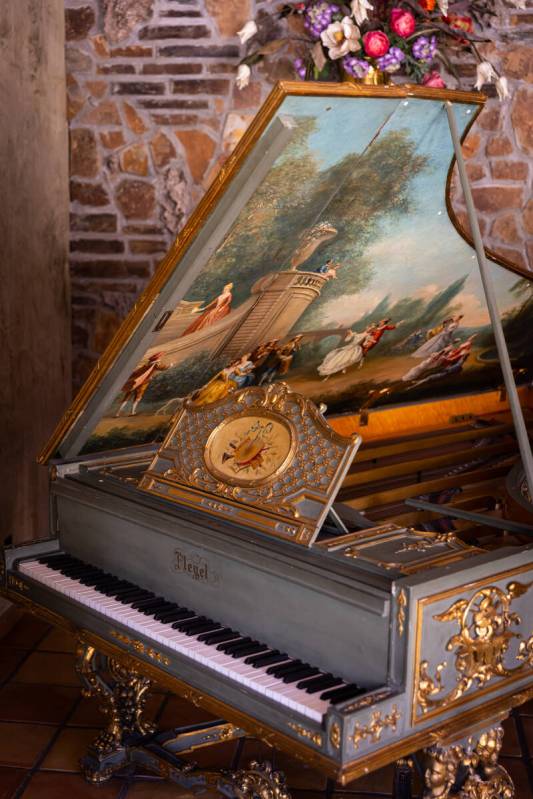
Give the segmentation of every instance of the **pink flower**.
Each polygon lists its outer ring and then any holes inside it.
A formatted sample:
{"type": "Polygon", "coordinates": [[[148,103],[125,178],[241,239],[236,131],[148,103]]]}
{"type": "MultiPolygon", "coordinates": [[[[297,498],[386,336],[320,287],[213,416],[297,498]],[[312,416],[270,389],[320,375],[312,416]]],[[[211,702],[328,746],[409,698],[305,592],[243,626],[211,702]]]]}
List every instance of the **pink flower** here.
{"type": "Polygon", "coordinates": [[[378,30],[374,30],[366,33],[363,37],[363,45],[365,53],[369,56],[375,58],[383,56],[388,52],[390,45],[389,39],[385,33],[378,30]]]}
{"type": "Polygon", "coordinates": [[[393,8],[391,11],[391,21],[390,19],[391,28],[397,35],[403,38],[409,37],[415,31],[415,18],[411,12],[400,8],[393,8]]]}
{"type": "Polygon", "coordinates": [[[422,84],[429,87],[434,88],[446,88],[446,85],[438,71],[431,71],[424,76],[422,80],[422,84]]]}

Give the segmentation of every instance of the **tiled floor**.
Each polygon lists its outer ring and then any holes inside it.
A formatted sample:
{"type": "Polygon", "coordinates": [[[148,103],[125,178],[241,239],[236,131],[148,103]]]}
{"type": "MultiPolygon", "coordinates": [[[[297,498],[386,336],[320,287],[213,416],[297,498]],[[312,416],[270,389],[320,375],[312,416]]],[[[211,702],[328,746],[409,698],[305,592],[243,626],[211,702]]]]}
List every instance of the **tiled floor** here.
{"type": "MultiPolygon", "coordinates": [[[[66,634],[30,616],[23,616],[0,644],[0,799],[155,799],[185,799],[191,793],[150,776],[117,776],[100,788],[88,785],[79,774],[79,760],[103,723],[96,702],[81,698],[74,666],[74,641],[66,634]]],[[[250,759],[270,760],[286,774],[289,786],[295,799],[332,799],[332,786],[319,775],[283,754],[274,752],[265,745],[251,738],[197,751],[193,759],[202,766],[215,768],[244,766],[250,759]]],[[[502,763],[512,775],[516,788],[516,799],[533,799],[533,702],[506,723],[506,733],[502,763]]],[[[156,720],[160,729],[209,719],[207,713],[159,690],[152,694],[147,705],[148,716],[156,720]]],[[[338,799],[387,799],[391,796],[392,766],[369,775],[334,793],[338,799]]]]}

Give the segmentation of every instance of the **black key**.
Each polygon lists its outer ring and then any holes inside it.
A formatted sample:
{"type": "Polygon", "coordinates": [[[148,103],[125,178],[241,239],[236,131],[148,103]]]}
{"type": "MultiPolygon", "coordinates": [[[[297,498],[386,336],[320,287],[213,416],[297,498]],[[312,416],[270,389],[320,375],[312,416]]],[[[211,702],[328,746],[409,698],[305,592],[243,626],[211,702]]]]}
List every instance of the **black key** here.
{"type": "Polygon", "coordinates": [[[199,641],[203,641],[207,645],[213,645],[240,638],[240,633],[229,628],[224,628],[216,632],[202,634],[198,638],[199,641]]]}
{"type": "Polygon", "coordinates": [[[178,621],[187,618],[191,618],[191,612],[194,616],[194,612],[193,612],[188,609],[179,607],[172,611],[161,613],[161,618],[157,619],[165,624],[168,623],[178,621]]]}
{"type": "Polygon", "coordinates": [[[145,615],[150,616],[154,616],[157,611],[162,610],[167,606],[167,602],[164,600],[161,601],[153,600],[152,603],[145,606],[139,611],[145,615]]]}
{"type": "Polygon", "coordinates": [[[189,611],[188,613],[181,616],[181,618],[172,624],[172,628],[180,630],[180,625],[189,620],[196,619],[197,615],[195,611],[189,611]]]}
{"type": "Polygon", "coordinates": [[[103,592],[106,596],[116,598],[117,594],[120,590],[120,583],[118,583],[104,590],[103,592]]]}
{"type": "Polygon", "coordinates": [[[251,665],[255,668],[260,668],[265,666],[283,662],[288,660],[288,655],[285,653],[281,653],[278,649],[262,655],[257,655],[245,659],[245,664],[251,665]]]}
{"type": "Polygon", "coordinates": [[[171,613],[181,609],[179,607],[176,603],[168,603],[168,605],[163,611],[158,611],[155,615],[155,620],[161,620],[161,618],[169,615],[171,613]]]}
{"type": "Polygon", "coordinates": [[[244,645],[244,647],[238,649],[231,654],[235,658],[243,658],[246,656],[250,656],[259,653],[263,653],[270,650],[268,646],[261,644],[257,642],[255,643],[253,642],[248,645],[244,645]]]}
{"type": "Polygon", "coordinates": [[[87,567],[83,566],[75,565],[66,565],[61,568],[60,572],[66,576],[73,578],[73,579],[84,574],[88,571],[87,567]]]}
{"type": "Polygon", "coordinates": [[[100,576],[100,572],[96,571],[89,572],[80,577],[79,582],[83,585],[92,585],[93,579],[97,581],[100,576]]]}
{"type": "Polygon", "coordinates": [[[201,623],[197,623],[187,629],[186,634],[189,636],[194,636],[211,631],[219,630],[220,626],[218,623],[214,622],[208,620],[208,621],[201,623]]]}
{"type": "Polygon", "coordinates": [[[299,660],[290,659],[292,660],[280,665],[273,665],[266,670],[267,674],[271,674],[276,677],[282,676],[290,671],[305,665],[299,660]]]}
{"type": "Polygon", "coordinates": [[[217,650],[222,651],[227,654],[231,655],[235,649],[245,644],[251,643],[252,639],[249,637],[241,637],[233,641],[226,643],[222,643],[217,646],[217,650]]]}
{"type": "Polygon", "coordinates": [[[150,602],[155,599],[156,599],[155,594],[151,592],[146,591],[143,592],[143,596],[136,600],[130,603],[133,610],[134,609],[138,609],[148,602],[150,602]]]}
{"type": "Polygon", "coordinates": [[[331,689],[321,694],[320,699],[325,701],[329,701],[333,704],[352,698],[364,692],[364,689],[360,688],[357,684],[347,684],[340,687],[331,689]]]}
{"type": "Polygon", "coordinates": [[[149,598],[132,603],[132,609],[138,610],[142,613],[146,609],[160,605],[164,602],[163,598],[155,596],[150,598],[149,598]]]}
{"type": "Polygon", "coordinates": [[[55,568],[59,564],[67,562],[71,560],[70,556],[63,553],[59,553],[51,555],[44,556],[38,560],[38,562],[51,568],[55,568]]]}
{"type": "Polygon", "coordinates": [[[110,577],[106,577],[99,580],[93,583],[92,586],[95,590],[101,593],[104,590],[112,585],[114,583],[110,577]]]}
{"type": "Polygon", "coordinates": [[[142,596],[146,597],[146,593],[141,589],[133,589],[125,593],[118,599],[122,604],[129,605],[129,604],[142,596]]]}
{"type": "Polygon", "coordinates": [[[108,595],[113,596],[118,599],[131,592],[135,590],[134,586],[126,581],[122,581],[119,585],[114,587],[113,592],[108,595]]]}
{"type": "Polygon", "coordinates": [[[100,573],[83,581],[86,586],[93,586],[97,590],[98,586],[106,582],[111,576],[107,574],[104,574],[100,572],[100,573]]]}
{"type": "Polygon", "coordinates": [[[315,675],[319,673],[319,669],[312,667],[305,668],[299,669],[296,671],[292,671],[290,672],[282,678],[284,683],[292,683],[298,680],[302,680],[306,677],[310,677],[315,675]]]}
{"type": "Polygon", "coordinates": [[[107,589],[113,587],[116,583],[116,578],[106,578],[108,579],[103,579],[94,585],[94,589],[100,593],[104,594],[107,589]]]}
{"type": "Polygon", "coordinates": [[[257,641],[253,640],[248,643],[244,643],[239,646],[231,653],[233,658],[243,658],[247,656],[262,653],[269,651],[270,647],[264,645],[257,641]]]}
{"type": "Polygon", "coordinates": [[[340,686],[344,681],[340,678],[336,678],[331,675],[322,675],[304,682],[302,686],[297,685],[298,688],[302,687],[307,693],[311,694],[324,691],[331,688],[340,686]]]}
{"type": "Polygon", "coordinates": [[[210,621],[207,617],[195,615],[192,619],[186,619],[182,621],[177,623],[176,629],[181,632],[187,633],[190,628],[203,623],[210,621]]]}
{"type": "Polygon", "coordinates": [[[48,564],[48,566],[56,571],[61,571],[65,569],[72,569],[76,568],[80,564],[73,563],[70,561],[65,560],[54,564],[48,564]]]}

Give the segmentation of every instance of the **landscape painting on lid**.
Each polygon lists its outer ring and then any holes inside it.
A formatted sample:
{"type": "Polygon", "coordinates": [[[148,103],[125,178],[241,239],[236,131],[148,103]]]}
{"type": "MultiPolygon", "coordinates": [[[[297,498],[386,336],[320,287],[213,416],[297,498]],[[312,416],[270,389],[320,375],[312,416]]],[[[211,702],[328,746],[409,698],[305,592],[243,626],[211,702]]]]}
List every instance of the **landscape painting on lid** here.
{"type": "MultiPolygon", "coordinates": [[[[276,115],[291,119],[292,136],[214,254],[209,259],[108,408],[85,446],[86,452],[161,440],[184,396],[199,404],[215,402],[239,387],[285,380],[291,388],[327,405],[329,413],[356,412],[363,408],[442,398],[489,389],[501,384],[501,375],[474,252],[453,226],[446,209],[446,179],[453,152],[443,101],[418,99],[293,96],[285,98],[276,115]]],[[[533,375],[533,338],[530,333],[533,316],[533,282],[491,262],[499,307],[512,362],[524,380],[533,375]]],[[[455,113],[461,131],[468,125],[474,106],[456,104],[455,113]]]]}

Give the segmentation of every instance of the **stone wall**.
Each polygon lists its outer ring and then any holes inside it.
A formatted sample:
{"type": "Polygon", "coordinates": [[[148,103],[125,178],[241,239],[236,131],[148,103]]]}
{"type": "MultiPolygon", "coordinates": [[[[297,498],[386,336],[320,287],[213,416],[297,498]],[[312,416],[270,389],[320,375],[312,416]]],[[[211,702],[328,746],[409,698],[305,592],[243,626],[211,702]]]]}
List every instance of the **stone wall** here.
{"type": "MultiPolygon", "coordinates": [[[[75,386],[80,384],[193,208],[268,93],[273,78],[293,76],[286,60],[271,66],[240,93],[234,86],[235,67],[243,52],[235,32],[267,4],[250,0],[66,0],[68,91],[71,167],[71,260],[75,386]]],[[[466,145],[470,174],[487,244],[522,266],[533,259],[533,204],[528,204],[532,178],[528,159],[533,149],[532,100],[533,51],[524,43],[533,30],[533,12],[512,10],[502,4],[497,31],[497,44],[488,47],[509,77],[515,99],[502,106],[492,98],[466,145]]],[[[465,64],[460,68],[471,84],[472,68],[465,64]]]]}

